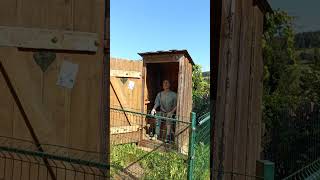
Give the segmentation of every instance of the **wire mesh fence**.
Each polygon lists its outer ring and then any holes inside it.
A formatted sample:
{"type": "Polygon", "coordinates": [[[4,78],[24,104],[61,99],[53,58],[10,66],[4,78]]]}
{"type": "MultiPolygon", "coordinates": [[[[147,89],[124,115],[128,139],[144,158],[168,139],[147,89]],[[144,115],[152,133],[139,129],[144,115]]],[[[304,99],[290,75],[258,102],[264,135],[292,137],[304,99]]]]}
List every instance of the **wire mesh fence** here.
{"type": "Polygon", "coordinates": [[[294,173],[283,179],[284,180],[315,180],[320,179],[320,160],[317,160],[302,168],[294,173]]]}
{"type": "Polygon", "coordinates": [[[300,179],[308,174],[316,172],[316,167],[319,168],[316,163],[311,166],[308,166],[320,158],[320,153],[318,149],[320,148],[320,106],[317,104],[306,102],[301,104],[296,107],[286,108],[278,108],[274,110],[265,111],[264,120],[266,124],[266,132],[263,140],[264,154],[264,158],[275,162],[276,175],[275,179],[282,179],[286,177],[290,177],[290,179],[300,179]]]}
{"type": "Polygon", "coordinates": [[[111,168],[111,176],[115,177],[120,176],[135,179],[187,179],[188,172],[189,137],[191,128],[190,117],[180,117],[172,115],[157,114],[153,115],[141,113],[136,110],[123,109],[120,107],[113,106],[110,110],[111,122],[111,164],[117,166],[122,167],[122,170],[111,168]]]}
{"type": "Polygon", "coordinates": [[[73,180],[96,180],[107,179],[107,170],[109,169],[109,165],[100,161],[100,153],[87,151],[60,146],[45,144],[41,145],[44,151],[39,151],[37,146],[33,142],[9,137],[0,136],[0,179],[3,180],[73,180]]]}
{"type": "Polygon", "coordinates": [[[192,158],[194,162],[191,163],[193,163],[192,168],[189,173],[192,173],[192,179],[210,179],[210,113],[206,113],[197,119],[195,126],[194,134],[194,143],[192,143],[194,147],[194,154],[192,158]]]}

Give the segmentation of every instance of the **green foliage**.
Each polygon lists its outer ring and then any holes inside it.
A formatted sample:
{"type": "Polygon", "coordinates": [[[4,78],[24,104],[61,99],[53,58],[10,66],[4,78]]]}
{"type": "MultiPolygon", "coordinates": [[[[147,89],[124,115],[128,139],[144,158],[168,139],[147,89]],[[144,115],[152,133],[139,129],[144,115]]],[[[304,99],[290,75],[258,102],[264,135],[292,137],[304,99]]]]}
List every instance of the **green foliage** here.
{"type": "Polygon", "coordinates": [[[268,14],[266,18],[266,30],[264,34],[263,42],[264,68],[264,82],[265,86],[264,91],[265,94],[271,94],[277,91],[280,81],[283,81],[288,71],[295,69],[287,65],[296,65],[294,42],[294,32],[292,27],[293,23],[293,19],[286,13],[282,11],[276,11],[272,14],[268,14]]]}
{"type": "Polygon", "coordinates": [[[196,145],[195,150],[195,168],[193,176],[194,174],[194,179],[199,180],[209,180],[210,178],[210,147],[208,144],[206,145],[202,143],[200,143],[196,145]]]}
{"type": "Polygon", "coordinates": [[[201,70],[201,66],[199,65],[195,65],[193,68],[192,80],[193,84],[193,112],[194,112],[198,115],[196,116],[200,116],[205,113],[210,111],[210,82],[203,77],[203,74],[201,70]]]}
{"type": "Polygon", "coordinates": [[[320,67],[320,52],[319,48],[314,48],[314,53],[313,51],[314,59],[314,63],[316,67],[320,67]]]}
{"type": "MultiPolygon", "coordinates": [[[[266,125],[266,140],[264,147],[265,158],[272,160],[276,163],[276,178],[282,178],[297,170],[311,161],[312,161],[320,145],[317,141],[312,141],[312,137],[319,133],[319,126],[315,126],[319,120],[319,116],[307,108],[313,103],[319,104],[320,100],[320,53],[318,47],[308,52],[304,49],[300,54],[296,52],[295,44],[295,37],[293,29],[293,18],[283,11],[275,11],[274,14],[267,15],[266,28],[263,42],[264,68],[264,84],[263,107],[263,119],[266,125]],[[302,60],[308,59],[311,63],[307,64],[301,64],[302,60]]],[[[310,44],[306,38],[299,43],[310,44]]]]}

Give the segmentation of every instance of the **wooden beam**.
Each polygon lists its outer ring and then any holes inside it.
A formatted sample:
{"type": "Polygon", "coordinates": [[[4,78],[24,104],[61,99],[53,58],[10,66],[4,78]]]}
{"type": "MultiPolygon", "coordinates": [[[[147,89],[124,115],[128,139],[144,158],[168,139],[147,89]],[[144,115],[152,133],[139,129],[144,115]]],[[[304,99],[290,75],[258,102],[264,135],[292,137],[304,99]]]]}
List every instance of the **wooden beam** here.
{"type": "Polygon", "coordinates": [[[129,133],[139,131],[140,127],[139,125],[135,125],[133,126],[125,126],[115,127],[111,127],[110,132],[112,134],[118,134],[129,133]]]}
{"type": "Polygon", "coordinates": [[[98,48],[99,44],[98,34],[96,33],[79,32],[67,31],[55,30],[32,28],[12,27],[4,26],[0,26],[0,46],[9,47],[29,48],[34,49],[64,50],[75,51],[81,51],[96,52],[98,48]]]}
{"type": "Polygon", "coordinates": [[[142,73],[138,71],[134,71],[118,70],[110,70],[110,76],[113,77],[123,77],[132,78],[136,78],[140,79],[142,77],[142,73]]]}

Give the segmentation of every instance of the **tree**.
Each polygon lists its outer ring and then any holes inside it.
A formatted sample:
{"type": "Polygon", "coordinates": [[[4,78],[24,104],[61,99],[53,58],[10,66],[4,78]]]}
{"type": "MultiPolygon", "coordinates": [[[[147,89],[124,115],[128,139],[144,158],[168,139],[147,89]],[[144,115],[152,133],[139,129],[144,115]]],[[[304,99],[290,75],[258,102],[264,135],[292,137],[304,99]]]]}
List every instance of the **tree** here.
{"type": "Polygon", "coordinates": [[[294,42],[294,38],[293,23],[293,18],[289,16],[286,12],[280,11],[276,11],[273,13],[267,15],[266,20],[266,30],[264,34],[263,42],[264,68],[264,78],[264,94],[272,94],[277,91],[280,81],[280,80],[284,78],[286,69],[289,68],[289,65],[296,65],[294,42]]]}
{"type": "MultiPolygon", "coordinates": [[[[264,141],[264,148],[265,158],[275,162],[276,168],[276,178],[281,179],[308,164],[313,160],[315,160],[313,156],[317,151],[320,146],[320,143],[316,140],[310,143],[312,137],[320,132],[319,126],[315,126],[320,120],[319,105],[316,110],[310,111],[311,104],[320,104],[320,72],[319,61],[320,53],[318,48],[314,49],[311,59],[313,59],[315,63],[304,65],[296,62],[294,42],[295,37],[292,24],[294,19],[287,15],[287,13],[280,11],[275,11],[274,13],[267,16],[266,27],[263,43],[263,51],[265,67],[264,68],[264,83],[263,106],[263,120],[266,125],[266,130],[265,137],[271,141],[264,141]]],[[[304,33],[301,40],[307,47],[317,45],[313,40],[317,40],[318,33],[304,33]]],[[[311,54],[306,52],[305,55],[311,54]]]]}
{"type": "Polygon", "coordinates": [[[199,65],[195,65],[193,68],[192,80],[193,82],[193,110],[197,115],[198,117],[204,114],[205,113],[210,111],[210,85],[208,81],[207,81],[203,78],[203,74],[201,70],[201,66],[199,65]]]}

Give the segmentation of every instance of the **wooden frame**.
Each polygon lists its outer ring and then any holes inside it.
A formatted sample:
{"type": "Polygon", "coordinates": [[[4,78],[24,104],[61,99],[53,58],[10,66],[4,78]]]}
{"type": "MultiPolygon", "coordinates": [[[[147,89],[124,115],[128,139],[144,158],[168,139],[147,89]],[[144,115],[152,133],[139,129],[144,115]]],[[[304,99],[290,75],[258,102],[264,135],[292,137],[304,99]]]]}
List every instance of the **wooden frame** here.
{"type": "Polygon", "coordinates": [[[79,32],[69,31],[54,30],[34,28],[13,27],[5,26],[0,26],[0,46],[9,47],[29,48],[36,49],[60,50],[81,51],[96,52],[100,44],[99,39],[97,33],[79,32]]]}
{"type": "MultiPolygon", "coordinates": [[[[148,84],[147,79],[148,76],[151,76],[150,72],[148,72],[148,65],[172,63],[177,63],[178,68],[178,72],[176,72],[178,81],[178,87],[177,92],[178,96],[177,103],[177,109],[176,114],[180,121],[190,122],[190,114],[192,110],[192,67],[194,64],[187,50],[171,50],[169,51],[160,51],[154,52],[138,53],[143,59],[143,64],[145,71],[146,69],[144,80],[145,88],[142,88],[142,92],[144,101],[142,107],[143,105],[146,113],[147,109],[147,104],[153,103],[154,99],[149,99],[150,97],[148,84]]],[[[182,153],[188,153],[189,133],[189,128],[186,129],[179,124],[176,128],[176,133],[181,133],[175,140],[179,145],[178,150],[182,153]],[[183,131],[182,133],[179,131],[183,131]]]]}

